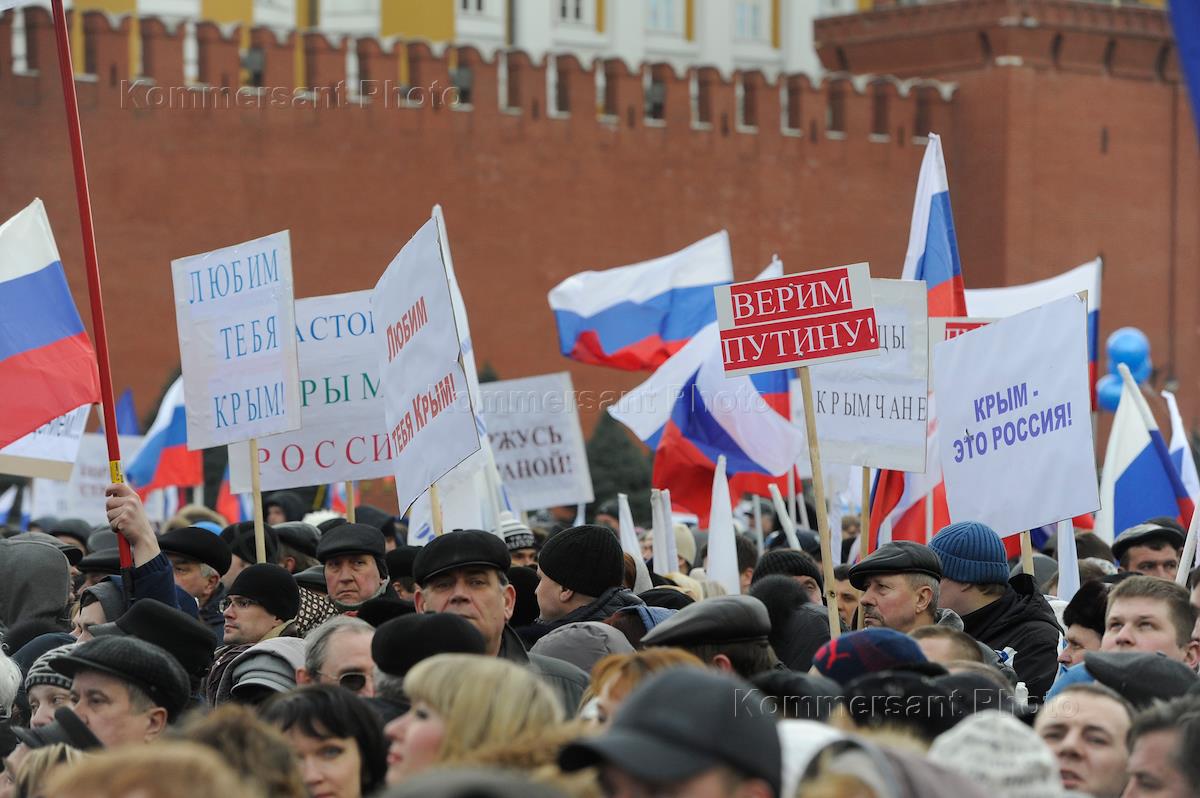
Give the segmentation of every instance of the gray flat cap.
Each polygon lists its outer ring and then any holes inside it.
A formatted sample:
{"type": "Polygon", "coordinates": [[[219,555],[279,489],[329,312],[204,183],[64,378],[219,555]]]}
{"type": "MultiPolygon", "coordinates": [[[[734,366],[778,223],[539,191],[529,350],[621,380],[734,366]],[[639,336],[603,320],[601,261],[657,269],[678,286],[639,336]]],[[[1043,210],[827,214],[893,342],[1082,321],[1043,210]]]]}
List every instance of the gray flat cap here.
{"type": "Polygon", "coordinates": [[[765,605],[758,599],[745,595],[711,597],[683,608],[672,617],[652,629],[642,640],[644,646],[679,646],[744,642],[767,639],[771,631],[770,618],[765,605]]]}

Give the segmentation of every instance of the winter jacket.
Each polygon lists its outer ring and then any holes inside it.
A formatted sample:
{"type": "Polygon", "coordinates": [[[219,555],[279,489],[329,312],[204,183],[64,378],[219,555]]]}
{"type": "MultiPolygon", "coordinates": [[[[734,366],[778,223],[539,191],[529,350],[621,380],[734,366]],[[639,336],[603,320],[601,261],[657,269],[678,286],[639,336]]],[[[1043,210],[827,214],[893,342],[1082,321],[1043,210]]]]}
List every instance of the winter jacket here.
{"type": "Polygon", "coordinates": [[[220,646],[223,640],[224,614],[219,606],[227,594],[227,587],[222,583],[218,583],[217,588],[209,598],[207,602],[199,609],[199,619],[211,629],[216,636],[217,645],[220,646]]]}
{"type": "Polygon", "coordinates": [[[66,628],[66,613],[70,584],[69,566],[65,555],[54,546],[34,540],[24,540],[19,537],[0,540],[0,634],[19,623],[36,621],[44,623],[46,627],[66,628]]]}
{"type": "Polygon", "coordinates": [[[196,617],[194,600],[191,608],[180,606],[174,579],[174,568],[167,556],[161,552],[153,558],[133,570],[133,600],[154,599],[170,607],[184,611],[196,617]]]}
{"type": "Polygon", "coordinates": [[[537,621],[532,625],[524,628],[521,636],[526,645],[531,645],[555,628],[572,623],[591,621],[602,621],[621,609],[644,604],[643,600],[631,591],[619,586],[607,590],[587,605],[579,607],[560,618],[549,622],[537,621]]]}
{"type": "Polygon", "coordinates": [[[1037,589],[1033,579],[1025,574],[1020,574],[1009,580],[1010,589],[994,602],[963,616],[964,631],[994,650],[1008,654],[1007,661],[1014,669],[1019,679],[1026,683],[1031,701],[1040,701],[1053,682],[1057,671],[1058,644],[1061,633],[1053,609],[1037,589]]]}
{"type": "Polygon", "coordinates": [[[502,636],[499,657],[526,667],[554,690],[558,696],[568,717],[573,717],[578,710],[583,694],[587,688],[589,681],[588,675],[579,668],[569,663],[550,657],[528,653],[518,635],[511,628],[506,626],[502,636]]]}
{"type": "MultiPolygon", "coordinates": [[[[257,643],[245,643],[221,646],[216,649],[214,661],[204,682],[203,688],[204,698],[208,705],[213,706],[228,699],[232,683],[224,678],[231,665],[257,643]]],[[[293,620],[274,627],[258,642],[283,637],[302,638],[293,620]]]]}

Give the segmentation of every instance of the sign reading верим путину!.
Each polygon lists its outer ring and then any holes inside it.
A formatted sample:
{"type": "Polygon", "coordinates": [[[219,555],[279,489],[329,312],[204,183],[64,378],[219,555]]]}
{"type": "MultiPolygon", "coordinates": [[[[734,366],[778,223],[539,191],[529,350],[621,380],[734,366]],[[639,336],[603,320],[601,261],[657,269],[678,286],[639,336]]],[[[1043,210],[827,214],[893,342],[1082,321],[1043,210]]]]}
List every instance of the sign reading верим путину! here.
{"type": "Polygon", "coordinates": [[[879,338],[872,301],[869,267],[865,262],[851,265],[761,280],[714,287],[723,364],[727,376],[751,374],[878,354],[879,338]]]}

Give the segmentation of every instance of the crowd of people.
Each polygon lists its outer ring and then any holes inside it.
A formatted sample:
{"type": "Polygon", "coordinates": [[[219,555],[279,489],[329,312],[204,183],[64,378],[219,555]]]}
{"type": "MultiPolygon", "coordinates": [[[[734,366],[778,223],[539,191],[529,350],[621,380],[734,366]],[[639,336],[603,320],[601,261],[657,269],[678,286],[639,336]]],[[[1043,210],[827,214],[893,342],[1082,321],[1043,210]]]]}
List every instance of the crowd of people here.
{"type": "Polygon", "coordinates": [[[406,545],[404,523],[374,508],[360,507],[353,522],[329,513],[311,514],[292,493],[267,496],[265,534],[192,505],[156,530],[133,490],[119,483],[108,488],[106,526],[46,517],[0,538],[0,798],[208,798],[356,798],[360,796],[484,797],[865,798],[1094,796],[1200,796],[1200,570],[1177,585],[1185,533],[1174,519],[1155,518],[1121,533],[1111,547],[1087,531],[1075,535],[1081,585],[1068,602],[1058,599],[1055,551],[1041,552],[1032,575],[1008,559],[998,533],[976,521],[951,524],[923,543],[894,541],[834,570],[835,586],[826,586],[815,534],[802,529],[791,549],[767,506],[757,535],[736,534],[738,595],[709,579],[706,533],[676,523],[677,569],[658,574],[623,550],[612,516],[598,511],[594,524],[574,525],[574,508],[563,508],[541,525],[506,514],[496,530],[450,530],[420,548],[406,545]],[[130,544],[132,567],[121,569],[118,535],[130,544]],[[826,601],[835,601],[841,628],[832,636],[826,601]]]}

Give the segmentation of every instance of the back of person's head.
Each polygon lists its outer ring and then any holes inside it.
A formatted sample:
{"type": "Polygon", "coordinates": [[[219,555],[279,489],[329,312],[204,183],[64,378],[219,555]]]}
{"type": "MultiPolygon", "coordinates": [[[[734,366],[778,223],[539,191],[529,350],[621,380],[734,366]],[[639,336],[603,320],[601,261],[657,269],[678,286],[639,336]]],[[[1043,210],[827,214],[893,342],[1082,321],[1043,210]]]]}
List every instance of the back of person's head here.
{"type": "Polygon", "coordinates": [[[68,767],[81,761],[85,756],[80,750],[62,743],[56,743],[32,750],[21,762],[15,777],[15,787],[11,798],[33,798],[47,794],[44,789],[46,782],[53,771],[60,767],[68,767]]]}
{"type": "Polygon", "coordinates": [[[768,711],[772,711],[778,719],[807,720],[825,722],[843,695],[842,687],[826,677],[814,674],[785,670],[771,670],[756,675],[749,681],[762,695],[762,706],[768,711]]]}
{"type": "Polygon", "coordinates": [[[759,558],[759,553],[757,543],[748,536],[740,534],[735,534],[735,545],[738,570],[740,574],[748,569],[755,569],[759,558]]]}
{"type": "Polygon", "coordinates": [[[216,796],[259,798],[257,792],[243,782],[212,749],[190,742],[157,742],[148,746],[124,746],[92,755],[72,766],[54,770],[45,786],[44,794],[58,798],[209,798],[216,796]]]}
{"type": "Polygon", "coordinates": [[[919,642],[923,640],[939,640],[944,642],[951,655],[944,660],[936,657],[929,656],[929,651],[922,647],[929,659],[936,661],[963,660],[983,663],[983,653],[974,638],[964,632],[946,625],[929,625],[915,629],[909,633],[910,637],[919,642]]]}
{"type": "Polygon", "coordinates": [[[767,608],[773,632],[777,632],[785,628],[788,621],[797,609],[811,602],[808,593],[802,585],[790,576],[777,574],[755,579],[748,592],[752,596],[760,600],[767,608]]]}
{"type": "Polygon", "coordinates": [[[421,661],[408,672],[404,680],[404,692],[414,704],[419,701],[427,704],[442,718],[445,730],[437,759],[441,762],[452,761],[483,745],[518,738],[564,720],[561,704],[550,688],[526,669],[503,659],[466,654],[442,654],[421,661]]]}
{"type": "Polygon", "coordinates": [[[205,715],[193,715],[186,718],[180,734],[181,738],[211,748],[248,783],[254,785],[266,798],[306,798],[308,792],[291,746],[281,732],[261,719],[249,707],[227,702],[205,715]]]}
{"type": "Polygon", "coordinates": [[[1187,589],[1173,582],[1156,577],[1140,575],[1136,575],[1125,579],[1112,587],[1108,593],[1106,615],[1111,612],[1115,602],[1126,599],[1148,599],[1160,601],[1166,606],[1169,618],[1176,634],[1176,644],[1182,647],[1187,645],[1196,622],[1196,610],[1191,606],[1187,589]]]}
{"type": "Polygon", "coordinates": [[[334,738],[352,738],[358,743],[361,765],[360,782],[363,795],[370,794],[383,786],[387,768],[386,759],[387,746],[378,717],[368,704],[356,695],[341,687],[321,684],[306,686],[272,696],[260,706],[259,713],[263,720],[286,733],[294,729],[305,736],[318,740],[334,738]]]}

